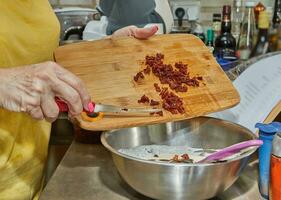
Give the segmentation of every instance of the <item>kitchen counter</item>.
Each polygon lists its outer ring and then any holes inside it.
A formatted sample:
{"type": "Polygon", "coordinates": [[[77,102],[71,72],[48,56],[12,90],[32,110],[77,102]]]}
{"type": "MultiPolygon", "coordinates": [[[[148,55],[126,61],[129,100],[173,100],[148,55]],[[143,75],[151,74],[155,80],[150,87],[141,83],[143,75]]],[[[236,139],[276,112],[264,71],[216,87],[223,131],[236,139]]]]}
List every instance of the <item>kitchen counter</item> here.
{"type": "MultiPolygon", "coordinates": [[[[100,143],[92,144],[84,144],[76,142],[73,142],[50,180],[43,191],[40,200],[65,200],[63,199],[72,200],[112,200],[150,200],[150,198],[143,196],[135,191],[122,180],[114,166],[110,153],[100,143]]],[[[261,199],[259,195],[257,183],[257,161],[252,161],[247,167],[239,179],[226,191],[217,197],[216,197],[211,200],[256,200],[261,199]]]]}

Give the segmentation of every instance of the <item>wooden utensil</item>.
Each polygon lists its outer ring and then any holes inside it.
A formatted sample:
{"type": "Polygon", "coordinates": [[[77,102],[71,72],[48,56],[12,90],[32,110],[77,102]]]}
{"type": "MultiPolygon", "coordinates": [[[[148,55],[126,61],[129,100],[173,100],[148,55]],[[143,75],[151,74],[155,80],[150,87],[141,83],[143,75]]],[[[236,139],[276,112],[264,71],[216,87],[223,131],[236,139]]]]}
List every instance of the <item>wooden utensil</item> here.
{"type": "Polygon", "coordinates": [[[144,80],[139,84],[133,81],[133,76],[138,72],[145,67],[143,62],[146,55],[154,55],[159,52],[165,55],[164,62],[173,64],[179,61],[188,64],[188,68],[191,76],[201,75],[205,84],[201,84],[198,88],[189,87],[187,92],[178,94],[184,101],[186,113],[174,115],[164,110],[164,116],[146,117],[104,117],[104,119],[93,123],[83,121],[78,117],[77,119],[78,123],[83,129],[92,130],[107,130],[165,122],[185,119],[207,114],[231,107],[239,103],[240,99],[239,94],[202,41],[193,35],[185,34],[172,34],[170,35],[158,35],[146,40],[140,40],[130,37],[125,37],[114,39],[105,39],[96,41],[77,43],[59,47],[55,52],[55,59],[59,64],[79,77],[84,81],[93,100],[98,103],[113,105],[124,107],[144,107],[136,101],[144,94],[155,100],[161,100],[153,85],[155,82],[161,86],[159,80],[153,75],[146,76],[144,80]]]}

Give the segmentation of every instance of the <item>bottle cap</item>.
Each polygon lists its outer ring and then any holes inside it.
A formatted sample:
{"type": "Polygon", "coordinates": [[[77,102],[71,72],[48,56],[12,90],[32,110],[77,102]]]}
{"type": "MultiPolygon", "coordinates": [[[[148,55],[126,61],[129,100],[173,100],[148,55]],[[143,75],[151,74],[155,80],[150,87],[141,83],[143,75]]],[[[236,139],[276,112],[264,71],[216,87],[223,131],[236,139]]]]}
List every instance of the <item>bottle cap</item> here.
{"type": "Polygon", "coordinates": [[[260,134],[265,134],[271,136],[275,135],[278,130],[276,127],[276,124],[271,124],[273,123],[268,124],[258,123],[255,125],[255,128],[258,128],[260,132],[260,134]]]}
{"type": "Polygon", "coordinates": [[[231,6],[229,5],[224,5],[223,8],[223,15],[231,15],[231,6]]]}
{"type": "Polygon", "coordinates": [[[266,7],[262,4],[263,3],[259,1],[257,5],[255,6],[255,10],[258,11],[262,11],[266,9],[266,7]]]}
{"type": "Polygon", "coordinates": [[[247,1],[245,4],[246,7],[255,7],[255,4],[257,4],[253,1],[247,1]]]}
{"type": "Polygon", "coordinates": [[[266,11],[262,11],[259,13],[258,24],[258,28],[263,29],[268,29],[269,27],[269,20],[268,13],[266,11]]]}

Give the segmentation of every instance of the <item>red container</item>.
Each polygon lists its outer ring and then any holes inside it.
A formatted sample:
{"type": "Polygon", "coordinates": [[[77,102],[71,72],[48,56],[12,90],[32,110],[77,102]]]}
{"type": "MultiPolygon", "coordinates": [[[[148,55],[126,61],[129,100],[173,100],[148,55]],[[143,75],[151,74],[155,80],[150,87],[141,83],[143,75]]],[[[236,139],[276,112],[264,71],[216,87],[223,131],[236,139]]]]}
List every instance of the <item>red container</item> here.
{"type": "Polygon", "coordinates": [[[273,155],[271,157],[271,161],[270,184],[270,200],[281,200],[281,158],[273,155]]]}
{"type": "Polygon", "coordinates": [[[270,167],[270,189],[269,193],[270,197],[270,200],[281,200],[281,133],[277,133],[274,138],[273,141],[272,151],[270,167]]]}

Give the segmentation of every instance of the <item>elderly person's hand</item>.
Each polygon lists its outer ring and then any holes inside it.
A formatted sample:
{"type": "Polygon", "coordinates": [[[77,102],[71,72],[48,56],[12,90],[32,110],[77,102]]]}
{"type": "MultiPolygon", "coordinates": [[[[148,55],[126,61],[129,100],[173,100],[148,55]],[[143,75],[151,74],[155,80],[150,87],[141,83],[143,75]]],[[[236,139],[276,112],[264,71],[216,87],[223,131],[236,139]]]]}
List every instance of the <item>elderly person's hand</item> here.
{"type": "MultiPolygon", "coordinates": [[[[31,65],[5,69],[0,69],[0,106],[8,110],[16,112],[26,112],[36,119],[45,119],[51,122],[55,120],[59,113],[59,109],[55,101],[55,97],[58,97],[67,103],[69,110],[69,116],[73,117],[80,114],[84,107],[84,109],[88,110],[88,105],[91,100],[89,95],[82,81],[77,77],[54,62],[47,62],[31,65]]],[[[132,36],[139,39],[144,39],[148,38],[156,33],[158,29],[156,25],[149,28],[138,28],[135,26],[129,26],[116,31],[111,37],[132,36]]]]}
{"type": "Polygon", "coordinates": [[[26,112],[36,119],[45,119],[51,122],[57,118],[59,111],[59,109],[54,99],[55,97],[59,97],[68,104],[70,117],[76,116],[82,112],[83,108],[88,110],[88,105],[90,101],[90,97],[82,81],[74,75],[54,62],[47,62],[28,66],[6,69],[0,69],[0,106],[11,111],[20,112],[26,112]]]}
{"type": "Polygon", "coordinates": [[[158,27],[157,26],[153,26],[148,28],[139,28],[135,26],[128,26],[114,32],[111,37],[113,38],[125,36],[132,36],[138,39],[146,39],[152,36],[158,31],[158,27]]]}

